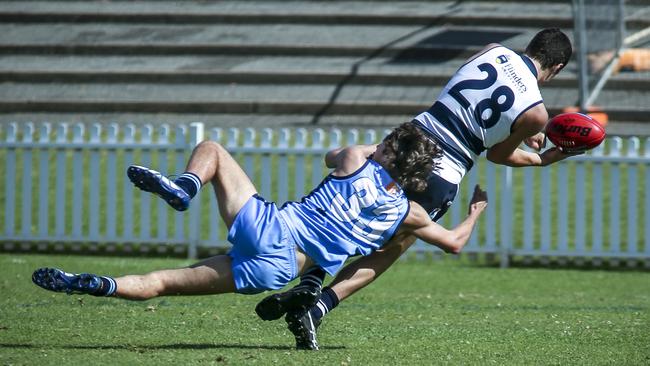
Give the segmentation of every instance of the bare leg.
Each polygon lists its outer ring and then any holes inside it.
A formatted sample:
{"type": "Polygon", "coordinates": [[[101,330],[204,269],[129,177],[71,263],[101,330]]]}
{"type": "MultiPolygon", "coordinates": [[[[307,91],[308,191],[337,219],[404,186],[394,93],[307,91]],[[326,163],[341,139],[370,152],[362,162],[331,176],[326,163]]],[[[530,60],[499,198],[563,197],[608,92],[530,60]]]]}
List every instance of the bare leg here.
{"type": "Polygon", "coordinates": [[[367,256],[361,257],[343,268],[337,275],[329,286],[336,294],[340,302],[371,283],[389,268],[415,241],[415,236],[400,235],[395,237],[383,248],[374,252],[367,256]]]}
{"type": "Polygon", "coordinates": [[[145,300],[160,296],[181,295],[202,295],[228,293],[235,292],[235,287],[231,269],[231,258],[225,254],[206,259],[187,268],[155,271],[144,275],[131,275],[115,278],[117,289],[115,296],[131,300],[145,300]]]}
{"type": "Polygon", "coordinates": [[[257,193],[257,190],[246,174],[230,154],[219,143],[212,141],[204,141],[195,148],[189,161],[186,170],[197,175],[203,183],[212,182],[217,199],[221,216],[228,228],[230,228],[237,214],[250,197],[257,193]]]}
{"type": "MultiPolygon", "coordinates": [[[[155,271],[144,275],[131,275],[115,278],[117,289],[114,296],[135,300],[144,300],[159,296],[170,295],[192,295],[215,294],[230,292],[234,292],[235,288],[231,266],[231,258],[227,256],[216,256],[196,264],[188,268],[155,271]]],[[[222,218],[226,225],[230,228],[236,216],[244,205],[257,191],[248,177],[231,155],[217,142],[205,141],[195,147],[188,163],[186,171],[193,173],[200,179],[202,184],[209,182],[213,184],[222,218]]],[[[138,185],[139,175],[134,178],[129,177],[138,185]]],[[[148,192],[153,190],[149,187],[145,187],[148,192]]]]}

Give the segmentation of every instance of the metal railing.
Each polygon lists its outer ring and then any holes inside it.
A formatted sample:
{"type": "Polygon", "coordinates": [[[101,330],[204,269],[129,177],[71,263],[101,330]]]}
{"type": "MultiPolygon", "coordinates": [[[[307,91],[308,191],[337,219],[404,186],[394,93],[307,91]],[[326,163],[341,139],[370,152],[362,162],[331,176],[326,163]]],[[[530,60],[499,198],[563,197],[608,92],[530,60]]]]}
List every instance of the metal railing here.
{"type": "Polygon", "coordinates": [[[572,8],[574,19],[574,37],[576,56],[578,61],[579,97],[579,106],[582,111],[588,111],[593,104],[617,65],[620,52],[624,46],[625,28],[625,5],[623,0],[572,0],[572,8]]]}

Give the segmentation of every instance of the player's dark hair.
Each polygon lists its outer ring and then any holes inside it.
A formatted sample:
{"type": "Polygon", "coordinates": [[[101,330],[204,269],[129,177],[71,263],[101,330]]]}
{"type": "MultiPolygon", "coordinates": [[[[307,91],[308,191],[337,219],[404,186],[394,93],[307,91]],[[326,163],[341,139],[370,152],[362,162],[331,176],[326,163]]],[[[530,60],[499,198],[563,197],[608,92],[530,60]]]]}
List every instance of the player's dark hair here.
{"type": "Polygon", "coordinates": [[[426,136],[424,132],[412,122],[406,122],[397,127],[383,140],[384,146],[383,154],[388,162],[385,167],[391,176],[403,189],[411,191],[420,192],[427,188],[427,179],[437,166],[437,160],[442,156],[442,150],[436,143],[426,136]]]}
{"type": "Polygon", "coordinates": [[[526,55],[537,60],[543,69],[548,69],[559,64],[567,65],[572,55],[572,48],[571,43],[567,35],[557,28],[547,28],[537,33],[528,45],[525,51],[526,55]]]}

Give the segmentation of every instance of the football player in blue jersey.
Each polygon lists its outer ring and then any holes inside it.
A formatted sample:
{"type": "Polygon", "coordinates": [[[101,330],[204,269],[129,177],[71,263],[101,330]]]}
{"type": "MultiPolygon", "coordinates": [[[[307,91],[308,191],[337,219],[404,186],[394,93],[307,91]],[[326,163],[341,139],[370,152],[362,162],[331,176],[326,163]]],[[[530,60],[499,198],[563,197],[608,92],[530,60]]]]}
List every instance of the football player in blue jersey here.
{"type": "MultiPolygon", "coordinates": [[[[487,159],[495,163],[514,167],[531,166],[545,166],[575,155],[553,148],[540,152],[545,142],[544,129],[549,117],[539,90],[539,84],[549,81],[565,67],[573,53],[570,39],[556,27],[538,32],[529,43],[524,53],[520,54],[499,44],[490,44],[460,67],[451,78],[431,107],[414,118],[413,123],[442,148],[442,157],[429,178],[426,190],[416,191],[405,188],[407,197],[421,206],[435,222],[445,214],[457,194],[461,180],[472,167],[480,154],[485,150],[487,159]],[[518,147],[523,143],[538,152],[529,152],[518,147]]],[[[395,237],[391,244],[353,262],[341,270],[329,286],[320,290],[326,272],[316,267],[307,270],[296,287],[286,292],[274,294],[262,300],[255,309],[263,320],[277,319],[284,315],[295,337],[298,348],[317,349],[316,330],[323,316],[335,307],[343,300],[373,281],[395,262],[415,241],[415,236],[395,237]]]]}
{"type": "Polygon", "coordinates": [[[258,196],[256,188],[235,160],[219,143],[205,140],[194,149],[185,173],[173,181],[149,168],[133,165],[127,169],[128,178],[140,189],[158,195],[177,210],[185,210],[203,185],[212,182],[222,218],[229,230],[228,239],[233,245],[228,254],[211,257],[187,268],[161,270],[142,275],[129,275],[115,278],[87,273],[68,273],[56,268],[40,268],[33,273],[32,280],[37,285],[51,291],[116,297],[133,300],[144,300],[167,295],[198,295],[228,293],[254,294],[267,290],[280,289],[307,269],[316,266],[334,276],[350,256],[367,255],[381,248],[394,236],[414,235],[447,251],[459,252],[466,243],[475,223],[487,204],[487,196],[477,185],[466,219],[454,229],[448,230],[430,220],[427,212],[417,204],[411,206],[405,194],[404,189],[420,191],[426,188],[428,176],[433,169],[440,155],[440,148],[422,129],[411,123],[404,123],[393,131],[377,146],[356,146],[337,150],[328,154],[328,165],[334,169],[319,185],[299,202],[288,202],[280,208],[258,196]]]}

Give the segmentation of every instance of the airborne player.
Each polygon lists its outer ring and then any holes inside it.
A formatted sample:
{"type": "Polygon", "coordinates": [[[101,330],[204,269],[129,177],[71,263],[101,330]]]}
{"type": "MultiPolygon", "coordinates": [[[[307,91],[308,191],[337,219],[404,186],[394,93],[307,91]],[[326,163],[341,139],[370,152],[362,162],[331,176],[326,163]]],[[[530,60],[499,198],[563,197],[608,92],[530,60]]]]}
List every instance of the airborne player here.
{"type": "Polygon", "coordinates": [[[357,146],[340,149],[330,155],[334,169],[311,193],[299,202],[290,202],[280,208],[260,197],[252,182],[230,154],[218,142],[204,141],[194,149],[185,173],[173,181],[146,167],[130,166],[127,172],[132,182],[141,189],[158,195],[177,210],[185,210],[203,184],[212,183],[222,218],[229,230],[228,239],[234,245],[228,254],[211,257],[187,268],[161,270],[142,275],[128,275],[115,278],[86,273],[78,274],[68,273],[56,268],[40,268],[33,273],[32,280],[37,285],[50,291],[118,297],[133,300],[144,300],[167,295],[203,295],[235,292],[250,294],[281,288],[307,268],[316,265],[332,274],[336,273],[350,256],[367,255],[382,247],[394,236],[414,235],[447,251],[459,252],[467,242],[475,223],[487,205],[487,195],[477,186],[470,204],[467,218],[454,229],[448,230],[431,221],[425,211],[417,205],[411,207],[403,188],[421,190],[426,187],[426,179],[440,154],[440,148],[418,128],[407,122],[394,129],[379,146],[357,146]]]}

